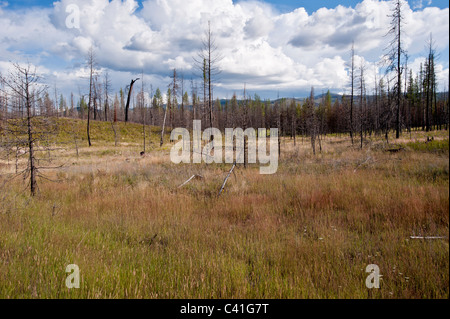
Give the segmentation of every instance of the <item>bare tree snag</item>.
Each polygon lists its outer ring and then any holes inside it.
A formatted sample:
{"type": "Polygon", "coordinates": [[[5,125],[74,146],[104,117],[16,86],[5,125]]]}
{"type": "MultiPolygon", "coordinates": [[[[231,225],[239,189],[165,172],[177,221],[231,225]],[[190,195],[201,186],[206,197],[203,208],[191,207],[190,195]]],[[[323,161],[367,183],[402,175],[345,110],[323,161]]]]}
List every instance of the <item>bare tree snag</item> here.
{"type": "Polygon", "coordinates": [[[126,105],[125,110],[125,122],[128,122],[128,114],[130,103],[130,102],[132,91],[133,86],[135,82],[139,80],[139,78],[134,79],[136,80],[131,80],[128,92],[128,96],[126,105]]]}
{"type": "Polygon", "coordinates": [[[166,120],[167,114],[167,106],[165,110],[163,124],[161,132],[160,147],[163,145],[163,139],[165,127],[166,120]]]}
{"type": "Polygon", "coordinates": [[[0,91],[6,93],[14,97],[11,101],[9,108],[14,109],[14,101],[23,101],[24,113],[20,112],[12,114],[11,121],[6,120],[4,130],[12,139],[7,141],[8,155],[10,150],[15,148],[16,152],[16,172],[15,176],[23,175],[24,181],[28,179],[28,183],[31,195],[35,196],[37,192],[37,177],[49,179],[40,174],[40,169],[50,169],[56,167],[47,167],[39,166],[40,161],[51,162],[50,158],[46,159],[41,156],[37,158],[36,153],[50,151],[50,145],[49,134],[56,134],[56,128],[47,118],[35,115],[33,111],[34,107],[45,93],[46,87],[41,85],[39,76],[36,75],[36,71],[31,69],[31,65],[23,66],[23,67],[18,64],[13,64],[13,71],[6,77],[1,76],[0,81],[4,83],[5,88],[0,91]],[[26,154],[28,158],[27,166],[20,172],[19,167],[18,157],[26,154]],[[41,141],[44,144],[39,147],[41,141]]]}
{"type": "Polygon", "coordinates": [[[349,113],[350,119],[350,135],[352,144],[354,143],[353,136],[353,114],[354,94],[354,89],[355,69],[355,62],[354,53],[355,55],[354,48],[354,43],[353,41],[351,51],[352,55],[351,60],[351,89],[350,108],[350,115],[349,113]]]}
{"type": "Polygon", "coordinates": [[[392,15],[390,15],[391,19],[391,27],[388,34],[392,36],[393,38],[389,46],[390,50],[386,56],[385,54],[385,60],[389,63],[386,72],[390,72],[394,71],[396,75],[396,82],[394,86],[394,91],[396,99],[395,119],[396,139],[400,138],[401,128],[401,121],[400,110],[402,94],[401,80],[403,69],[401,62],[401,55],[406,53],[402,46],[402,20],[404,19],[403,8],[403,1],[399,0],[395,0],[392,15]]]}
{"type": "Polygon", "coordinates": [[[115,148],[116,146],[117,148],[118,142],[118,136],[117,131],[115,125],[116,122],[110,121],[111,126],[114,133],[115,148]]]}

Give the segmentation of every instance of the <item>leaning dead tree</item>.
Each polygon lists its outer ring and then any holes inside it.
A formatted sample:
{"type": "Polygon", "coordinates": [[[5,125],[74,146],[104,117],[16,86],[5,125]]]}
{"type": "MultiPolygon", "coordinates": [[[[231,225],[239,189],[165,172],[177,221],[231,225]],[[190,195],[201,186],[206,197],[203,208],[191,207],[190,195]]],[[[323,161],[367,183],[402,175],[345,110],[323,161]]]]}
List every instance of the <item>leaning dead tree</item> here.
{"type": "Polygon", "coordinates": [[[36,105],[47,88],[39,83],[39,77],[30,65],[24,66],[17,64],[13,64],[12,71],[6,76],[1,76],[1,80],[4,85],[2,89],[2,93],[10,97],[6,106],[6,113],[2,120],[2,124],[3,130],[2,135],[6,136],[6,143],[2,143],[2,148],[9,150],[13,149],[16,153],[16,173],[11,176],[11,179],[22,175],[24,180],[28,180],[29,189],[32,196],[36,195],[37,189],[37,177],[47,178],[40,174],[41,169],[42,170],[51,168],[41,165],[51,160],[49,156],[51,147],[51,141],[50,136],[55,135],[56,129],[49,118],[36,114],[36,105]],[[17,169],[18,160],[25,156],[27,160],[27,166],[21,171],[17,169]],[[24,112],[17,112],[21,107],[24,108],[24,112]]]}
{"type": "Polygon", "coordinates": [[[225,188],[227,182],[229,178],[233,172],[237,165],[237,159],[241,156],[242,152],[245,152],[245,150],[243,146],[242,146],[238,156],[235,159],[232,166],[224,180],[220,189],[218,193],[218,196],[220,196],[223,192],[225,188]]]}
{"type": "Polygon", "coordinates": [[[234,161],[234,162],[223,183],[219,191],[218,196],[220,196],[225,188],[226,184],[228,180],[231,175],[231,174],[234,170],[237,164],[236,165],[236,161],[234,161]]]}
{"type": "Polygon", "coordinates": [[[134,80],[132,79],[129,86],[128,91],[128,96],[126,105],[125,110],[125,122],[128,122],[128,114],[129,110],[130,102],[133,86],[135,83],[135,82],[139,80],[139,78],[137,78],[134,80]]]}

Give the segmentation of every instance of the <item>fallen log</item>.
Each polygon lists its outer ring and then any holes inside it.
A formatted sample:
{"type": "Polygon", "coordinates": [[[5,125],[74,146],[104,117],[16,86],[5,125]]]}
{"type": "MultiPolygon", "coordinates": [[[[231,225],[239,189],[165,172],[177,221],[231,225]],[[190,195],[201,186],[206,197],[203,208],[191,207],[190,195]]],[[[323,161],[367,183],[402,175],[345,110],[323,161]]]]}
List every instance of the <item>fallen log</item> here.
{"type": "Polygon", "coordinates": [[[401,147],[397,149],[388,149],[386,150],[387,152],[396,153],[401,151],[405,149],[402,147],[401,147]]]}
{"type": "Polygon", "coordinates": [[[410,239],[425,239],[429,240],[440,239],[446,239],[446,237],[442,236],[410,236],[410,239]]]}

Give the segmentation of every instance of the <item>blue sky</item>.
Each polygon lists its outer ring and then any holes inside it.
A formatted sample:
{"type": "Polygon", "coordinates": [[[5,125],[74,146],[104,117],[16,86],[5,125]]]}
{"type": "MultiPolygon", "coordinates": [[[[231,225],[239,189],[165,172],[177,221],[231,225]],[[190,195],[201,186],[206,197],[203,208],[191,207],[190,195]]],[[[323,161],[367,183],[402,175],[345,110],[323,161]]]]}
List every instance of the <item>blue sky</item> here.
{"type": "MultiPolygon", "coordinates": [[[[88,48],[94,46],[100,74],[109,73],[115,91],[128,84],[129,79],[144,71],[147,85],[166,90],[174,67],[188,79],[198,80],[193,58],[199,51],[207,20],[211,20],[212,30],[216,36],[222,58],[219,66],[222,72],[216,82],[215,96],[230,97],[234,92],[241,93],[245,82],[248,92],[260,94],[262,98],[273,98],[277,96],[298,97],[306,96],[313,85],[317,93],[328,89],[336,93],[346,93],[348,89],[348,65],[351,44],[354,40],[358,65],[365,66],[368,86],[374,88],[373,79],[385,76],[379,62],[390,39],[385,36],[389,27],[390,2],[376,0],[344,1],[333,0],[321,1],[268,0],[264,2],[249,0],[151,0],[139,1],[139,8],[135,8],[131,1],[118,1],[58,0],[26,0],[10,1],[0,0],[0,72],[7,70],[10,61],[21,62],[29,61],[37,66],[50,86],[57,84],[59,90],[65,94],[86,90],[85,72],[83,64],[88,48]],[[79,29],[68,28],[66,22],[68,4],[76,3],[82,12],[79,29]],[[317,12],[322,6],[329,9],[317,12]],[[301,7],[306,10],[294,10],[301,7]]],[[[426,54],[425,44],[432,32],[439,57],[437,69],[439,82],[442,88],[447,86],[449,67],[449,15],[448,2],[441,0],[409,0],[404,31],[405,48],[409,56],[409,66],[416,74],[426,54]]]]}
{"type": "MultiPolygon", "coordinates": [[[[348,0],[344,1],[340,0],[282,0],[269,0],[265,2],[271,3],[281,11],[286,12],[291,11],[299,7],[304,7],[309,14],[323,7],[330,8],[334,8],[340,5],[354,7],[361,1],[353,0],[348,0]]],[[[422,5],[422,7],[432,6],[434,7],[445,8],[449,6],[448,0],[431,0],[433,1],[425,0],[421,1],[413,0],[407,0],[411,7],[418,6],[422,5]]]]}
{"type": "MultiPolygon", "coordinates": [[[[361,1],[355,0],[348,0],[344,1],[340,0],[267,0],[264,2],[270,3],[282,12],[288,12],[300,7],[304,7],[308,13],[311,13],[322,7],[330,8],[334,8],[339,5],[355,7],[355,5],[361,1]]],[[[8,2],[9,6],[14,9],[19,8],[36,6],[45,7],[52,7],[55,0],[10,0],[1,2],[8,2]]],[[[447,8],[449,4],[448,0],[408,0],[411,7],[422,5],[422,7],[426,7],[430,6],[442,8],[447,8]]],[[[143,1],[139,0],[140,4],[143,1]]],[[[233,1],[238,3],[239,1],[233,1]]]]}

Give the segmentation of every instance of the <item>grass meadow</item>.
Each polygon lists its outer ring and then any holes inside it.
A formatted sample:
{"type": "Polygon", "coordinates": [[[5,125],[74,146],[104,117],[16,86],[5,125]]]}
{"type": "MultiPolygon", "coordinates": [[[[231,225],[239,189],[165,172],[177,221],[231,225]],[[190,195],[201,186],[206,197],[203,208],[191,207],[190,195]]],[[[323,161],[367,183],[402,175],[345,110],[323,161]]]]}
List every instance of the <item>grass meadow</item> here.
{"type": "MultiPolygon", "coordinates": [[[[231,164],[172,164],[169,158],[171,142],[159,147],[159,128],[147,129],[147,153],[142,158],[142,125],[119,123],[119,143],[116,147],[110,123],[94,122],[91,131],[93,147],[87,147],[84,121],[58,119],[59,130],[51,163],[63,168],[45,170],[46,179],[38,179],[39,193],[31,198],[22,177],[8,180],[15,168],[14,159],[0,161],[0,298],[331,298],[449,298],[449,136],[447,131],[404,133],[400,140],[390,139],[389,146],[379,137],[367,136],[362,150],[356,140],[353,146],[348,136],[326,136],[322,143],[322,152],[313,157],[309,140],[298,136],[295,147],[292,139],[283,138],[278,173],[271,175],[259,175],[259,165],[237,168],[229,179],[224,194],[216,196],[231,164]],[[369,264],[378,264],[382,277],[379,289],[368,289],[365,284],[368,274],[364,271],[369,264]],[[68,289],[65,284],[68,264],[78,264],[81,276],[80,289],[68,289]],[[411,239],[411,236],[440,236],[444,239],[411,239]],[[203,175],[178,189],[193,174],[203,175]],[[400,152],[387,152],[394,147],[401,147],[400,152]],[[426,144],[427,136],[435,139],[426,144]]],[[[18,164],[24,168],[27,162],[23,158],[18,164]]]]}

